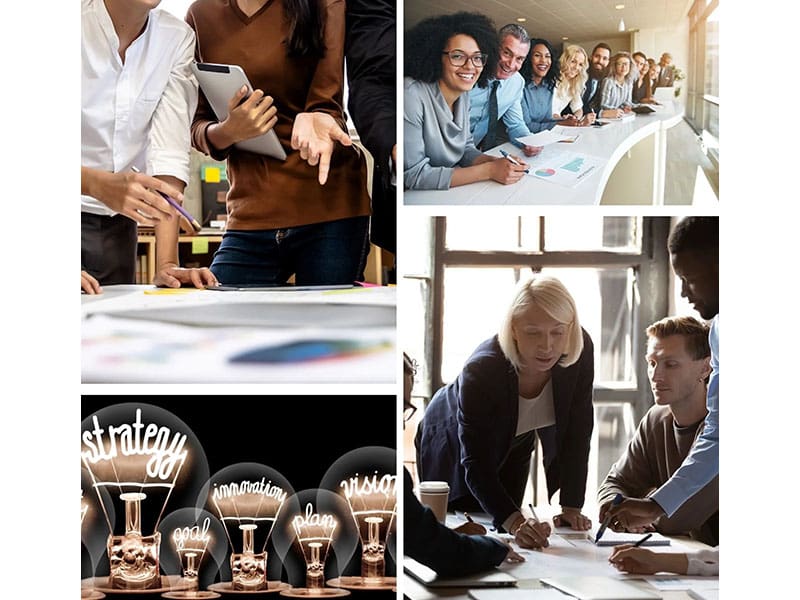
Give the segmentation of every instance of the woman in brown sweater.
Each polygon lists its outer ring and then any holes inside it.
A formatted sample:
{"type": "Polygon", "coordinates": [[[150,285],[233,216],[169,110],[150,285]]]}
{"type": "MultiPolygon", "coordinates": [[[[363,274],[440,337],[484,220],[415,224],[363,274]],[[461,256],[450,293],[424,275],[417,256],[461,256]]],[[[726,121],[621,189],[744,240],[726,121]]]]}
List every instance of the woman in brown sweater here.
{"type": "Polygon", "coordinates": [[[284,284],[293,273],[298,285],[350,284],[361,274],[366,258],[366,238],[369,215],[365,160],[349,141],[342,107],[345,5],[343,0],[196,0],[189,9],[186,20],[195,32],[197,62],[235,64],[243,68],[255,91],[242,102],[247,90],[241,90],[230,100],[228,117],[220,123],[202,93],[192,126],[193,147],[219,160],[226,160],[230,188],[227,198],[228,225],[222,242],[210,268],[221,283],[235,285],[284,284]],[[273,128],[288,156],[285,161],[239,149],[233,144],[263,134],[273,128]]]}

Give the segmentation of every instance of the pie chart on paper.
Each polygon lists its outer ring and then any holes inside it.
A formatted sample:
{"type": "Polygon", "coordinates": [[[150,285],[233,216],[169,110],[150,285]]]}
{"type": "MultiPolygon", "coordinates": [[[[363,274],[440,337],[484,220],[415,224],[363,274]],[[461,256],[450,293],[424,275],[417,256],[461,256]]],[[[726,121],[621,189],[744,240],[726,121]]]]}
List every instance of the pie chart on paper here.
{"type": "Polygon", "coordinates": [[[555,175],[556,171],[554,169],[548,168],[544,168],[536,171],[535,174],[540,177],[549,177],[555,175]]]}

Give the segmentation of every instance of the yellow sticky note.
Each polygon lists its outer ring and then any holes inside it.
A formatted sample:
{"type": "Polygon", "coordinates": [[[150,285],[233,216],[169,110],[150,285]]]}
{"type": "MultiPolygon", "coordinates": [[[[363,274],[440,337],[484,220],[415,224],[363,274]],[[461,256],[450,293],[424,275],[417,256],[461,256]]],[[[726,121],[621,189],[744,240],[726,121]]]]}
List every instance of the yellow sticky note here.
{"type": "Polygon", "coordinates": [[[192,254],[207,254],[209,246],[208,238],[203,236],[196,236],[192,238],[192,254]]]}
{"type": "Polygon", "coordinates": [[[205,181],[208,183],[219,183],[221,179],[221,173],[219,167],[215,167],[207,166],[205,169],[205,181]]]}

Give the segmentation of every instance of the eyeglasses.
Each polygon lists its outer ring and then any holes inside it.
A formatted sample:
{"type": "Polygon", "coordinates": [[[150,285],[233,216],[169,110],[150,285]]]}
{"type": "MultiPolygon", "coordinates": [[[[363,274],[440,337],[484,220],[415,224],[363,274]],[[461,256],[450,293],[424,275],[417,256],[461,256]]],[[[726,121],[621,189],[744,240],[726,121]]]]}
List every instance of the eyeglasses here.
{"type": "Polygon", "coordinates": [[[447,55],[452,66],[459,67],[464,66],[468,60],[471,60],[473,65],[477,68],[481,68],[485,65],[489,55],[485,53],[480,53],[469,56],[463,52],[459,51],[443,51],[442,54],[447,55]]]}

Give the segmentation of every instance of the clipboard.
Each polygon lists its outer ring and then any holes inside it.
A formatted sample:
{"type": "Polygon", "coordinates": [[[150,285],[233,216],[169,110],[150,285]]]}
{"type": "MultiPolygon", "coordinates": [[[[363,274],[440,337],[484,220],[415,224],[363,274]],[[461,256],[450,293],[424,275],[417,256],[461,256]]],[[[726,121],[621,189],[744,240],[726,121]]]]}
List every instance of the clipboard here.
{"type": "MultiPolygon", "coordinates": [[[[228,117],[228,102],[244,84],[251,94],[253,89],[242,68],[236,65],[192,62],[191,68],[196,77],[218,120],[221,121],[228,117]]],[[[285,160],[287,156],[274,130],[272,129],[265,134],[233,144],[239,149],[268,156],[281,160],[285,160]]]]}

